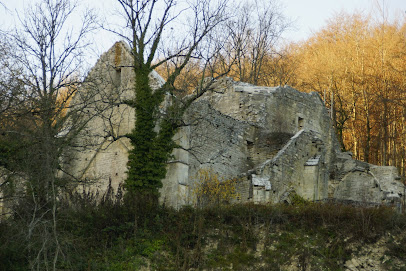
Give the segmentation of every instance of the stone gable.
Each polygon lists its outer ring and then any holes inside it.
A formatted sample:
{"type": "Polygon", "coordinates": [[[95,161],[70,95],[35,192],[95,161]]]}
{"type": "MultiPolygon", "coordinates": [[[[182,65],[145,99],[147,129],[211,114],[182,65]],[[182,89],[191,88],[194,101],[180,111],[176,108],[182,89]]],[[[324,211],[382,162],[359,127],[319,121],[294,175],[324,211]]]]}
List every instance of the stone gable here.
{"type": "MultiPolygon", "coordinates": [[[[193,203],[193,195],[191,191],[195,184],[199,170],[209,170],[226,179],[238,178],[237,189],[240,195],[236,202],[290,202],[292,195],[296,194],[308,200],[333,200],[365,202],[380,204],[390,202],[399,204],[403,197],[404,187],[399,181],[396,169],[392,167],[381,167],[354,160],[346,153],[341,153],[329,115],[323,101],[317,93],[302,93],[288,86],[272,87],[262,87],[234,81],[228,77],[214,82],[209,90],[191,104],[184,116],[184,122],[189,125],[180,128],[174,139],[181,147],[173,151],[174,160],[168,162],[168,171],[161,190],[161,203],[176,207],[193,203]]],[[[93,180],[94,186],[104,190],[110,180],[115,188],[124,181],[126,174],[127,153],[130,146],[128,139],[123,136],[133,128],[135,118],[133,109],[119,102],[132,97],[134,83],[131,68],[131,54],[125,43],[117,43],[102,56],[90,73],[87,82],[76,99],[77,103],[82,95],[94,95],[94,102],[88,109],[88,114],[94,116],[85,129],[77,148],[70,153],[69,165],[71,173],[79,178],[93,180]]],[[[155,71],[150,74],[154,88],[165,82],[155,71]]]]}

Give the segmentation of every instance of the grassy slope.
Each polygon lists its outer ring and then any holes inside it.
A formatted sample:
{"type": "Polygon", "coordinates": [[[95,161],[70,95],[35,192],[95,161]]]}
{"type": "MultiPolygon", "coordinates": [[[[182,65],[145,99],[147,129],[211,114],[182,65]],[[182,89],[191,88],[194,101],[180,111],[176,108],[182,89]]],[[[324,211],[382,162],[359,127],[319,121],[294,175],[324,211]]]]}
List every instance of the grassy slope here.
{"type": "MultiPolygon", "coordinates": [[[[298,202],[293,206],[242,205],[217,207],[200,210],[185,208],[178,211],[172,209],[164,208],[134,210],[125,204],[121,204],[122,200],[115,196],[107,197],[98,205],[90,198],[76,196],[70,204],[61,209],[59,225],[64,252],[64,259],[60,265],[60,269],[71,270],[317,270],[345,270],[350,264],[364,266],[365,270],[406,270],[405,260],[406,256],[406,217],[394,213],[390,208],[375,208],[365,209],[339,205],[298,202]],[[138,212],[138,227],[134,235],[134,212],[138,212]]],[[[11,220],[1,222],[0,238],[3,244],[0,248],[0,270],[25,270],[24,253],[24,243],[16,243],[13,230],[19,221],[11,220]]]]}

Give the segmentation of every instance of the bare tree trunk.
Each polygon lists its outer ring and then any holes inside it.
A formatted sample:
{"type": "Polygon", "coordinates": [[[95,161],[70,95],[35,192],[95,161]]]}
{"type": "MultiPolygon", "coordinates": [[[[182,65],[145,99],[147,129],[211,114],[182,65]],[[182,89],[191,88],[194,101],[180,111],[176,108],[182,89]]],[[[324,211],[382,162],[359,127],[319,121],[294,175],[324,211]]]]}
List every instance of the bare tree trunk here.
{"type": "Polygon", "coordinates": [[[24,14],[19,14],[20,27],[6,34],[15,47],[11,54],[21,71],[19,81],[22,86],[24,100],[10,109],[9,114],[10,129],[5,132],[17,147],[14,159],[19,161],[10,169],[24,175],[24,179],[19,182],[21,197],[15,209],[16,213],[25,224],[24,229],[28,246],[28,262],[32,270],[57,270],[62,252],[58,226],[58,197],[61,188],[57,173],[61,169],[60,158],[62,153],[83,126],[84,121],[81,117],[80,111],[70,105],[70,101],[81,81],[80,77],[82,66],[77,58],[81,56],[86,43],[83,39],[92,29],[93,20],[90,14],[85,15],[84,23],[78,31],[64,32],[67,18],[74,12],[76,5],[69,0],[43,0],[37,1],[26,9],[24,14]],[[71,122],[71,127],[64,136],[60,134],[62,128],[66,128],[69,117],[71,122]]]}
{"type": "Polygon", "coordinates": [[[364,159],[367,163],[368,162],[370,161],[370,157],[371,139],[371,130],[372,130],[370,118],[369,102],[367,94],[365,90],[363,90],[364,102],[364,109],[366,117],[366,140],[364,146],[364,159]]]}
{"type": "Polygon", "coordinates": [[[353,140],[353,157],[356,159],[358,159],[358,136],[356,124],[358,120],[357,108],[355,94],[353,89],[352,94],[352,101],[353,105],[352,118],[352,128],[351,132],[353,140]]]}
{"type": "Polygon", "coordinates": [[[382,165],[387,165],[388,161],[387,162],[388,143],[389,139],[388,126],[388,118],[387,114],[388,110],[387,106],[387,102],[384,98],[383,103],[383,110],[384,108],[382,115],[382,125],[383,135],[382,154],[382,165]]]}

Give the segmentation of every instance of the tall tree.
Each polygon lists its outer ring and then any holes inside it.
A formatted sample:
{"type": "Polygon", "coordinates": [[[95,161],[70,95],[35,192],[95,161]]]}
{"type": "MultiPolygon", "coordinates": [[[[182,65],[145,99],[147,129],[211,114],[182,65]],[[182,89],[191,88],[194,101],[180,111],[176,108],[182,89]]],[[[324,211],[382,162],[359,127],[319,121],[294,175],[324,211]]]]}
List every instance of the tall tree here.
{"type": "Polygon", "coordinates": [[[146,0],[139,1],[131,0],[118,0],[125,23],[127,32],[114,31],[129,42],[132,50],[135,83],[134,90],[134,98],[125,102],[135,109],[136,120],[134,129],[129,135],[133,148],[129,151],[128,176],[125,182],[125,186],[129,196],[143,197],[146,202],[156,203],[158,189],[163,186],[161,180],[166,176],[166,163],[175,145],[172,139],[179,124],[180,117],[190,101],[182,103],[173,99],[171,104],[164,112],[159,108],[166,96],[173,94],[175,80],[191,59],[200,57],[198,48],[209,42],[206,38],[210,32],[224,20],[224,12],[226,8],[227,0],[209,1],[178,1],[170,0],[166,1],[146,0]],[[155,90],[151,88],[149,74],[156,68],[176,58],[175,67],[170,71],[166,83],[155,90]],[[183,30],[175,33],[174,28],[183,30]],[[167,47],[169,41],[174,46],[167,47]]]}
{"type": "Polygon", "coordinates": [[[305,91],[318,91],[325,100],[326,105],[330,108],[340,139],[345,149],[353,152],[355,158],[378,164],[398,166],[403,175],[405,171],[404,166],[404,123],[402,119],[405,101],[405,94],[404,90],[405,82],[406,61],[405,22],[398,21],[390,22],[383,20],[374,21],[372,17],[361,14],[339,14],[333,18],[323,30],[315,34],[306,42],[298,46],[297,52],[298,62],[296,87],[305,91]]]}
{"type": "MultiPolygon", "coordinates": [[[[68,25],[71,16],[77,7],[76,3],[66,0],[41,0],[28,7],[23,14],[18,13],[19,23],[15,31],[7,33],[7,37],[14,50],[8,52],[21,73],[13,79],[18,88],[9,85],[2,87],[2,96],[8,94],[9,107],[2,107],[2,118],[8,120],[1,123],[1,131],[0,146],[7,146],[9,155],[1,163],[10,172],[18,172],[21,176],[15,184],[19,204],[12,210],[23,225],[27,246],[27,253],[31,269],[44,270],[56,270],[62,253],[58,232],[58,197],[60,190],[65,184],[58,176],[58,172],[61,168],[59,161],[62,152],[69,144],[83,125],[80,104],[66,112],[71,99],[81,81],[81,57],[86,46],[85,37],[93,28],[93,16],[89,13],[85,14],[80,29],[72,29],[68,25]],[[64,129],[67,119],[72,119],[69,129],[64,129]],[[12,91],[18,91],[18,95],[12,91]]],[[[11,184],[10,177],[6,183],[11,184]]]]}
{"type": "Polygon", "coordinates": [[[278,1],[245,1],[240,6],[236,6],[234,12],[234,16],[227,22],[226,29],[229,39],[228,39],[230,55],[235,63],[232,74],[238,80],[251,83],[256,85],[265,83],[269,74],[270,69],[266,67],[267,61],[276,57],[280,57],[277,52],[277,44],[280,40],[281,36],[290,26],[289,22],[282,13],[278,5],[278,1]]]}

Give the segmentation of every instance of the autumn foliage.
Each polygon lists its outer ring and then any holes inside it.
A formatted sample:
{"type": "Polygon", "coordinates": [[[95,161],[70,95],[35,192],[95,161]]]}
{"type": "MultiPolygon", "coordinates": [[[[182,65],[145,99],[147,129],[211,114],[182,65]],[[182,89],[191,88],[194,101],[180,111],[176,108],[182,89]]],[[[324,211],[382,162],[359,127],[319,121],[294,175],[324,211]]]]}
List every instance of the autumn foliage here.
{"type": "MultiPolygon", "coordinates": [[[[398,167],[402,176],[406,176],[406,22],[405,18],[392,21],[388,21],[383,12],[376,16],[360,13],[350,14],[340,13],[329,20],[325,27],[303,42],[280,45],[272,44],[265,48],[259,48],[252,36],[245,35],[244,41],[247,46],[237,47],[239,56],[244,56],[244,62],[238,56],[233,59],[229,55],[219,56],[216,61],[220,63],[228,57],[229,69],[228,76],[234,79],[265,86],[290,85],[303,92],[318,92],[324,101],[333,121],[343,151],[351,151],[355,159],[361,160],[380,165],[390,165],[398,167]],[[263,50],[260,60],[260,65],[250,72],[257,60],[249,54],[254,50],[263,50]],[[242,69],[253,76],[247,77],[242,76],[242,69]]],[[[193,73],[188,72],[184,77],[179,77],[179,80],[186,79],[186,75],[197,74],[199,65],[189,67],[193,73]]],[[[256,37],[266,34],[259,29],[256,37]]],[[[178,87],[183,84],[178,80],[178,87]]],[[[195,77],[194,84],[198,82],[195,77]]]]}
{"type": "Polygon", "coordinates": [[[330,111],[343,150],[351,151],[356,159],[362,160],[376,164],[397,166],[405,176],[406,110],[406,76],[406,23],[397,21],[391,23],[384,19],[380,20],[375,20],[371,17],[358,14],[340,14],[329,21],[326,27],[302,44],[297,45],[294,53],[297,60],[295,70],[295,80],[290,83],[297,88],[305,92],[316,91],[321,95],[330,111]]]}
{"type": "Polygon", "coordinates": [[[217,174],[211,170],[207,169],[200,169],[196,175],[195,185],[192,190],[192,194],[195,201],[195,205],[199,207],[208,206],[219,206],[224,203],[228,203],[232,200],[240,196],[236,191],[236,185],[237,179],[225,179],[221,177],[217,174]]]}

